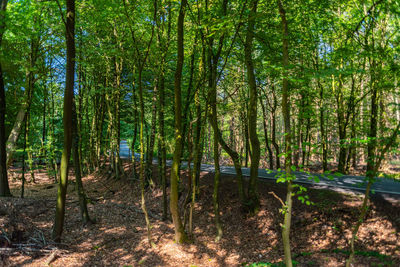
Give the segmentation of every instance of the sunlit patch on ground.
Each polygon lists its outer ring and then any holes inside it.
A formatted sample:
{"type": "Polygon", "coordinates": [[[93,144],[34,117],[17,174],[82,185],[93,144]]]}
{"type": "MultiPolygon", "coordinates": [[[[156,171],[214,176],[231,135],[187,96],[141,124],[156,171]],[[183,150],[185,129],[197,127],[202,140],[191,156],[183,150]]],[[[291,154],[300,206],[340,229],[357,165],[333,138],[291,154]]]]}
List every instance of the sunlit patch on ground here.
{"type": "MultiPolygon", "coordinates": [[[[152,240],[157,247],[151,247],[147,239],[145,222],[140,207],[140,189],[138,184],[124,179],[117,181],[100,173],[83,178],[86,192],[92,203],[88,205],[91,217],[96,219],[96,224],[83,226],[80,221],[79,205],[74,185],[70,183],[68,191],[65,227],[63,235],[62,253],[52,261],[52,266],[180,266],[239,266],[243,263],[262,262],[278,262],[282,260],[281,229],[282,216],[279,212],[280,202],[268,192],[274,191],[282,199],[285,193],[285,187],[269,182],[260,182],[259,189],[261,208],[257,216],[250,217],[241,212],[237,194],[237,187],[233,180],[234,176],[221,176],[221,217],[225,231],[222,239],[219,243],[214,242],[215,234],[214,219],[211,196],[212,188],[212,174],[202,173],[199,201],[195,206],[194,223],[194,238],[192,243],[179,246],[173,242],[174,233],[171,221],[163,222],[151,216],[152,240]]],[[[355,222],[362,199],[357,195],[340,194],[330,191],[309,189],[309,196],[316,205],[306,206],[295,200],[292,229],[292,244],[293,252],[301,266],[342,266],[346,259],[351,226],[355,222]]],[[[21,240],[12,242],[25,242],[39,230],[49,242],[54,215],[56,187],[53,183],[53,179],[46,176],[45,172],[39,172],[35,175],[37,184],[26,184],[26,199],[13,198],[0,200],[0,226],[10,235],[18,230],[22,233],[21,240]]],[[[360,229],[356,247],[360,253],[356,257],[356,266],[368,266],[372,263],[392,263],[394,267],[400,264],[400,205],[396,202],[389,202],[382,198],[373,198],[371,208],[364,224],[360,229]]],[[[30,255],[21,253],[2,257],[4,265],[44,266],[50,253],[30,255]]],[[[156,216],[161,217],[162,209],[162,194],[160,190],[146,191],[147,209],[156,216]]],[[[11,183],[12,191],[16,197],[20,191],[20,180],[15,179],[11,183]]]]}

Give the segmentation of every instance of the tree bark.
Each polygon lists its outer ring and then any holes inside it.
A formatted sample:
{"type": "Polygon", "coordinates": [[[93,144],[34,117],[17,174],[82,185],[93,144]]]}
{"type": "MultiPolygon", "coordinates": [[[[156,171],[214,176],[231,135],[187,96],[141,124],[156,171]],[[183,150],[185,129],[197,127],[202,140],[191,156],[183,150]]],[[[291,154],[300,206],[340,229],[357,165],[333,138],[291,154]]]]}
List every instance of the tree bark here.
{"type": "Polygon", "coordinates": [[[178,202],[178,189],[179,169],[179,165],[182,152],[182,115],[181,110],[182,106],[181,99],[181,86],[182,72],[184,60],[184,23],[185,11],[187,3],[187,0],[182,0],[178,18],[177,31],[177,64],[175,73],[174,92],[175,124],[174,122],[175,140],[175,148],[173,156],[173,161],[171,169],[170,184],[171,189],[170,196],[170,209],[173,221],[175,232],[175,243],[183,243],[188,239],[184,230],[179,211],[178,202]]]}
{"type": "Polygon", "coordinates": [[[292,211],[292,194],[293,190],[291,170],[292,159],[291,144],[290,108],[289,96],[290,97],[288,76],[289,54],[289,47],[288,25],[286,17],[286,11],[283,6],[281,0],[278,0],[279,13],[281,17],[282,33],[283,70],[282,91],[282,111],[284,119],[285,145],[285,169],[287,184],[287,189],[286,200],[284,208],[284,222],[282,226],[282,235],[284,250],[284,262],[287,267],[292,267],[292,262],[290,242],[291,215],[292,211]]]}
{"type": "Polygon", "coordinates": [[[276,156],[276,169],[280,169],[280,149],[276,139],[276,110],[278,105],[277,100],[274,84],[271,87],[272,90],[273,102],[271,105],[271,141],[273,146],[275,150],[276,156]]]}
{"type": "Polygon", "coordinates": [[[146,173],[146,177],[147,183],[148,183],[152,186],[156,185],[153,179],[153,173],[152,169],[153,163],[152,165],[153,157],[155,140],[157,121],[157,99],[159,83],[157,79],[153,82],[155,82],[153,91],[152,108],[151,126],[151,130],[149,144],[149,148],[147,152],[146,167],[145,169],[146,173]]]}
{"type": "Polygon", "coordinates": [[[78,130],[78,122],[76,110],[76,104],[74,98],[72,105],[72,151],[73,157],[74,167],[76,182],[76,190],[78,195],[81,215],[81,218],[84,224],[91,222],[88,211],[87,204],[87,199],[84,190],[82,181],[81,164],[81,159],[79,153],[79,144],[80,134],[78,130]]]}
{"type": "Polygon", "coordinates": [[[258,188],[257,184],[258,180],[258,171],[260,156],[260,145],[257,133],[257,98],[258,98],[256,82],[252,57],[252,45],[254,34],[255,16],[256,16],[258,0],[253,0],[251,3],[251,10],[248,19],[248,27],[246,35],[246,39],[244,48],[245,52],[245,61],[247,69],[247,75],[249,86],[249,93],[248,118],[248,122],[250,145],[251,164],[250,169],[250,174],[248,190],[249,206],[251,213],[256,213],[259,208],[258,188]]]}
{"type": "Polygon", "coordinates": [[[159,136],[160,150],[161,148],[159,161],[161,161],[160,176],[163,195],[163,214],[162,219],[165,221],[168,215],[167,201],[166,182],[166,154],[165,133],[164,120],[165,98],[165,87],[164,66],[164,62],[160,63],[163,64],[161,68],[160,74],[160,78],[159,99],[159,108],[158,112],[159,122],[159,136]]]}
{"type": "Polygon", "coordinates": [[[64,145],[61,162],[61,172],[60,182],[58,187],[56,208],[55,221],[52,234],[52,238],[57,242],[60,242],[64,224],[65,204],[68,181],[68,168],[71,150],[72,140],[72,111],[74,88],[75,49],[75,0],[66,0],[67,9],[66,18],[66,38],[67,56],[66,77],[66,81],[64,97],[63,115],[64,137],[64,145]]]}
{"type": "MultiPolygon", "coordinates": [[[[0,196],[2,197],[11,196],[11,193],[9,187],[7,172],[7,160],[6,148],[5,125],[6,101],[3,74],[2,70],[1,61],[0,62],[0,196]]],[[[7,3],[7,0],[0,0],[0,48],[1,45],[3,34],[5,30],[5,15],[7,3]]]]}
{"type": "Polygon", "coordinates": [[[260,104],[262,109],[263,117],[263,125],[265,142],[266,150],[268,151],[268,155],[269,169],[272,170],[274,166],[273,159],[273,154],[269,141],[268,129],[267,122],[267,118],[265,105],[262,99],[262,97],[260,97],[260,104]]]}

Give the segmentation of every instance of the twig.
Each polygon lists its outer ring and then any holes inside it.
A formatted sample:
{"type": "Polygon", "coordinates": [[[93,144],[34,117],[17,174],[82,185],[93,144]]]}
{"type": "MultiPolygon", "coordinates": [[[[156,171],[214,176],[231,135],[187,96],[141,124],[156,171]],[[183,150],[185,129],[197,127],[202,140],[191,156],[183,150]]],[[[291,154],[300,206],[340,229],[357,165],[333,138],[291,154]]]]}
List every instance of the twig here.
{"type": "Polygon", "coordinates": [[[50,255],[47,259],[45,264],[48,265],[50,265],[51,262],[55,260],[55,258],[59,256],[58,254],[58,250],[56,248],[50,255]]]}
{"type": "Polygon", "coordinates": [[[58,6],[61,17],[62,20],[65,26],[66,26],[66,20],[65,20],[61,5],[60,4],[59,0],[56,0],[56,2],[58,6]]]}
{"type": "Polygon", "coordinates": [[[282,199],[273,192],[272,191],[267,193],[270,194],[274,196],[277,200],[279,200],[283,207],[284,205],[285,207],[285,204],[282,199]]]}

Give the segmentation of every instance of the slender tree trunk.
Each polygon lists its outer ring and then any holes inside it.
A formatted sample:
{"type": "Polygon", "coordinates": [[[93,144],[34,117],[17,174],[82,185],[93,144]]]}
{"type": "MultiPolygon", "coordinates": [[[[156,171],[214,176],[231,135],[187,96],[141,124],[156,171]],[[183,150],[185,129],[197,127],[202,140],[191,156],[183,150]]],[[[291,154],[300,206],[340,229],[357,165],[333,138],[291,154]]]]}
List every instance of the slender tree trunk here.
{"type": "MultiPolygon", "coordinates": [[[[237,179],[239,198],[242,206],[244,209],[247,204],[247,201],[244,188],[243,176],[241,166],[241,162],[239,154],[235,150],[228,146],[223,137],[218,125],[218,115],[216,103],[217,103],[216,97],[217,95],[217,83],[216,79],[217,73],[217,65],[212,63],[217,62],[216,58],[220,57],[215,55],[212,61],[212,49],[210,46],[207,60],[205,54],[205,49],[203,49],[202,63],[203,62],[207,61],[209,71],[208,73],[209,99],[211,108],[206,110],[206,112],[209,111],[209,120],[210,124],[213,129],[214,133],[214,141],[216,140],[218,143],[225,151],[230,157],[234,165],[236,173],[236,181],[237,179]]],[[[198,166],[198,171],[200,171],[201,158],[200,156],[200,161],[197,162],[198,166]]],[[[226,1],[223,7],[225,13],[226,1]]],[[[215,152],[215,141],[213,147],[215,152]]],[[[214,184],[219,186],[219,182],[214,184]]],[[[219,179],[219,175],[215,178],[219,179]]],[[[217,193],[218,189],[214,192],[217,193]]],[[[221,234],[222,236],[222,229],[221,234]]],[[[215,162],[215,156],[214,159],[215,162]]]]}
{"type": "MultiPolygon", "coordinates": [[[[120,59],[116,59],[115,66],[116,74],[116,78],[115,85],[116,88],[114,96],[115,102],[115,109],[114,107],[115,116],[114,114],[115,120],[115,143],[114,141],[115,147],[115,167],[117,175],[117,179],[124,175],[124,170],[122,164],[122,162],[120,156],[120,141],[121,143],[120,134],[120,109],[121,87],[121,77],[123,62],[123,58],[118,58],[120,59]]],[[[121,51],[121,43],[119,47],[121,51]]]]}
{"type": "Polygon", "coordinates": [[[254,33],[253,34],[258,0],[253,0],[251,3],[251,10],[249,14],[245,45],[244,49],[245,51],[245,61],[247,69],[247,75],[249,86],[249,91],[248,120],[249,132],[251,161],[248,191],[248,196],[250,203],[250,213],[256,213],[259,208],[258,185],[257,187],[258,179],[258,171],[260,156],[260,145],[257,133],[257,98],[258,98],[256,82],[252,57],[252,45],[254,33]]]}
{"type": "MultiPolygon", "coordinates": [[[[222,237],[223,232],[220,218],[219,197],[220,172],[219,157],[218,131],[214,130],[213,146],[214,166],[214,179],[213,200],[214,214],[215,224],[217,232],[216,237],[216,241],[219,241],[222,237]]],[[[214,119],[214,111],[216,114],[216,103],[214,102],[215,103],[211,103],[211,107],[212,117],[214,119]]],[[[216,124],[216,123],[213,119],[212,124],[216,124]]]]}
{"type": "Polygon", "coordinates": [[[174,126],[175,136],[175,148],[173,156],[173,161],[171,169],[170,185],[171,189],[170,196],[170,209],[174,225],[175,233],[175,243],[182,243],[186,241],[187,237],[183,227],[179,212],[178,201],[178,189],[179,169],[179,165],[182,152],[182,123],[182,115],[181,110],[182,106],[181,99],[181,82],[184,59],[184,19],[187,0],[182,0],[178,18],[177,33],[177,64],[175,74],[174,94],[175,122],[174,126]]]}
{"type": "Polygon", "coordinates": [[[216,82],[215,78],[216,72],[214,69],[212,60],[213,56],[212,47],[209,45],[207,58],[208,72],[208,82],[209,92],[208,96],[209,102],[209,122],[213,129],[213,148],[214,170],[214,183],[212,199],[213,199],[214,217],[215,224],[216,230],[216,236],[215,240],[219,241],[222,237],[223,232],[220,218],[219,197],[220,171],[219,157],[220,155],[219,151],[218,134],[217,105],[216,99],[217,97],[216,86],[216,82]]]}
{"type": "Polygon", "coordinates": [[[261,96],[260,99],[260,104],[262,109],[263,115],[263,125],[265,142],[266,150],[268,151],[268,155],[269,169],[271,169],[272,170],[274,166],[273,159],[273,153],[271,147],[269,143],[269,139],[267,122],[268,118],[267,120],[266,109],[261,96]]]}
{"type": "Polygon", "coordinates": [[[157,99],[159,83],[157,79],[155,82],[153,93],[153,97],[152,101],[153,101],[152,111],[151,126],[151,130],[149,144],[149,148],[147,153],[146,166],[146,179],[148,183],[152,186],[156,185],[153,179],[153,173],[152,169],[153,163],[152,165],[153,157],[155,140],[157,121],[157,99]]]}
{"type": "MultiPolygon", "coordinates": [[[[369,193],[377,172],[380,166],[381,159],[377,159],[376,150],[377,146],[377,142],[378,112],[378,96],[377,79],[376,62],[373,58],[371,65],[371,76],[370,87],[372,91],[371,94],[371,102],[370,127],[368,137],[369,141],[367,147],[367,168],[366,175],[368,182],[365,193],[363,202],[361,208],[361,212],[357,221],[353,228],[352,232],[352,236],[350,240],[350,255],[346,263],[346,267],[352,266],[352,262],[354,257],[355,251],[354,243],[359,229],[365,217],[368,210],[369,193]]],[[[385,154],[381,154],[381,157],[385,154]]]]}
{"type": "MultiPolygon", "coordinates": [[[[192,190],[191,203],[189,217],[189,235],[192,236],[193,234],[193,218],[194,206],[196,201],[197,183],[197,177],[200,173],[200,166],[199,161],[201,164],[201,159],[199,151],[201,148],[201,135],[202,129],[201,110],[201,106],[199,96],[199,90],[197,90],[195,95],[196,115],[196,126],[195,130],[193,155],[194,161],[193,165],[192,178],[191,176],[192,182],[192,190]]],[[[200,72],[203,72],[202,67],[200,67],[200,72]]]]}
{"type": "Polygon", "coordinates": [[[350,169],[351,163],[352,158],[355,153],[355,145],[356,145],[354,140],[356,135],[356,129],[355,125],[356,115],[354,112],[352,115],[352,120],[350,128],[351,128],[350,139],[351,137],[350,143],[350,147],[349,145],[348,151],[346,163],[346,172],[348,173],[350,169]]]}
{"type": "Polygon", "coordinates": [[[347,135],[346,134],[346,130],[344,130],[343,126],[339,126],[340,130],[339,131],[339,135],[340,145],[339,149],[338,168],[338,172],[343,173],[345,173],[345,167],[347,152],[347,148],[346,139],[347,135]]]}
{"type": "Polygon", "coordinates": [[[26,149],[28,161],[30,175],[31,177],[31,182],[35,183],[34,169],[33,154],[33,149],[29,139],[30,133],[30,119],[31,115],[30,106],[29,106],[27,111],[25,121],[26,121],[25,126],[26,124],[26,131],[25,133],[26,137],[25,143],[26,141],[26,149]]]}
{"type": "Polygon", "coordinates": [[[51,90],[51,118],[49,128],[50,132],[51,140],[49,147],[49,151],[51,156],[49,163],[50,164],[54,174],[54,183],[58,183],[58,166],[55,157],[55,151],[54,147],[55,137],[55,127],[54,123],[55,113],[55,106],[54,93],[52,88],[51,90]]]}
{"type": "Polygon", "coordinates": [[[328,156],[327,149],[327,135],[325,131],[325,120],[324,116],[325,110],[324,103],[323,98],[324,100],[324,88],[323,88],[318,79],[318,82],[320,90],[320,101],[319,106],[320,132],[321,136],[322,156],[322,162],[323,172],[327,171],[328,166],[328,162],[327,157],[328,156]]]}
{"type": "Polygon", "coordinates": [[[58,187],[56,208],[55,221],[53,229],[52,237],[56,242],[60,242],[64,224],[65,204],[68,181],[68,168],[72,142],[72,111],[74,88],[75,49],[75,38],[74,34],[75,30],[75,0],[66,0],[67,7],[66,18],[66,39],[67,55],[66,78],[66,83],[64,97],[63,117],[64,135],[64,147],[61,162],[61,173],[60,182],[58,187]]]}
{"type": "Polygon", "coordinates": [[[145,219],[147,227],[148,240],[151,245],[151,227],[146,206],[145,195],[145,184],[144,161],[144,101],[143,97],[142,78],[142,68],[140,65],[138,76],[139,74],[138,81],[139,96],[140,116],[140,128],[139,132],[140,152],[140,166],[139,171],[141,190],[141,207],[145,216],[145,219]]]}
{"type": "MultiPolygon", "coordinates": [[[[319,120],[320,136],[320,140],[322,151],[322,164],[323,172],[327,171],[328,166],[327,165],[328,162],[327,157],[328,156],[327,149],[327,135],[325,129],[325,113],[324,92],[324,88],[320,81],[320,79],[318,76],[317,81],[317,85],[319,89],[319,120]]],[[[317,49],[315,57],[315,67],[318,73],[319,69],[319,54],[317,49]]]]}
{"type": "Polygon", "coordinates": [[[277,99],[274,86],[272,84],[272,91],[273,101],[271,113],[271,138],[272,145],[273,145],[275,150],[276,156],[276,169],[280,169],[280,156],[279,158],[280,153],[280,149],[276,139],[276,115],[277,103],[277,99]]]}
{"type": "MultiPolygon", "coordinates": [[[[249,155],[250,148],[249,139],[249,133],[248,120],[248,116],[244,115],[243,116],[243,127],[244,135],[243,133],[244,141],[245,158],[245,162],[244,166],[247,168],[248,167],[249,155]]],[[[248,110],[248,107],[247,108],[248,110]]]]}
{"type": "Polygon", "coordinates": [[[159,159],[161,162],[160,174],[162,190],[163,194],[163,213],[162,218],[165,222],[168,216],[167,191],[166,188],[166,152],[165,135],[164,120],[165,98],[165,85],[164,68],[162,64],[160,75],[159,101],[159,108],[158,112],[159,122],[159,142],[161,151],[160,152],[161,157],[159,159]]]}
{"type": "Polygon", "coordinates": [[[22,183],[21,188],[21,193],[20,197],[23,198],[24,198],[25,185],[26,181],[25,174],[26,170],[26,166],[25,160],[26,156],[27,138],[28,133],[27,128],[27,120],[25,120],[24,125],[24,142],[23,149],[22,166],[22,174],[21,179],[22,183]]]}
{"type": "Polygon", "coordinates": [[[189,112],[190,105],[192,102],[194,95],[194,93],[192,93],[193,87],[193,81],[195,62],[195,58],[197,43],[197,35],[195,38],[194,45],[192,49],[190,64],[189,80],[187,92],[186,99],[183,111],[182,126],[182,135],[184,139],[183,138],[182,147],[182,151],[184,151],[186,131],[187,131],[188,125],[190,122],[188,118],[189,116],[187,115],[189,112]]]}
{"type": "Polygon", "coordinates": [[[78,130],[77,120],[76,105],[74,98],[72,105],[72,151],[73,157],[74,167],[76,182],[76,190],[78,195],[81,215],[82,220],[84,224],[91,222],[88,211],[87,204],[87,199],[84,190],[82,181],[81,166],[81,161],[79,153],[79,136],[80,134],[78,130]]]}
{"type": "Polygon", "coordinates": [[[289,41],[288,30],[288,25],[286,17],[286,12],[282,4],[281,0],[278,0],[279,13],[281,17],[282,33],[283,62],[283,68],[284,70],[282,84],[282,111],[284,119],[285,145],[285,168],[287,183],[287,189],[286,200],[284,208],[284,222],[282,226],[282,235],[284,250],[284,262],[287,267],[292,267],[292,262],[290,242],[291,214],[292,212],[292,198],[293,190],[291,170],[292,159],[291,156],[291,137],[290,114],[290,102],[289,98],[290,96],[288,75],[289,57],[289,50],[288,45],[289,41]]]}
{"type": "MultiPolygon", "coordinates": [[[[4,197],[11,196],[11,193],[9,187],[7,172],[7,160],[6,147],[5,124],[6,104],[6,100],[2,67],[2,63],[0,60],[0,197],[4,197]]],[[[7,3],[7,0],[0,0],[0,49],[1,46],[3,34],[5,30],[5,15],[7,3]]]]}
{"type": "Polygon", "coordinates": [[[309,148],[311,144],[308,142],[310,134],[311,124],[311,120],[310,115],[307,119],[306,127],[306,131],[305,134],[304,139],[302,142],[302,165],[304,166],[306,162],[306,159],[308,155],[308,146],[309,148]]]}
{"type": "Polygon", "coordinates": [[[164,29],[162,26],[162,21],[157,20],[157,33],[158,47],[162,51],[162,56],[160,64],[158,97],[159,99],[158,115],[159,125],[159,138],[158,142],[159,148],[158,155],[159,153],[159,177],[161,184],[163,195],[163,212],[162,219],[165,221],[168,217],[167,187],[166,182],[166,159],[165,126],[165,121],[164,117],[165,109],[165,77],[166,59],[170,43],[170,38],[172,18],[172,14],[171,10],[168,10],[167,25],[166,40],[163,40],[164,29]]]}
{"type": "Polygon", "coordinates": [[[334,93],[336,89],[337,115],[338,124],[339,142],[339,149],[338,168],[338,172],[343,173],[345,173],[345,168],[347,152],[347,125],[346,121],[344,108],[343,83],[341,74],[339,74],[339,83],[338,88],[335,88],[335,83],[334,79],[332,83],[334,93]]]}
{"type": "Polygon", "coordinates": [[[45,147],[46,139],[46,120],[47,102],[48,94],[47,90],[48,90],[46,86],[45,85],[43,89],[44,91],[43,105],[42,122],[42,140],[41,149],[41,163],[43,163],[45,161],[46,157],[46,145],[45,147]]]}
{"type": "Polygon", "coordinates": [[[133,81],[132,88],[133,88],[132,95],[133,106],[134,124],[133,136],[131,149],[132,153],[132,161],[133,169],[132,176],[133,174],[133,179],[137,179],[136,165],[136,161],[135,152],[136,151],[135,147],[137,139],[138,128],[139,122],[139,118],[137,108],[137,102],[135,86],[134,82],[133,81]]]}

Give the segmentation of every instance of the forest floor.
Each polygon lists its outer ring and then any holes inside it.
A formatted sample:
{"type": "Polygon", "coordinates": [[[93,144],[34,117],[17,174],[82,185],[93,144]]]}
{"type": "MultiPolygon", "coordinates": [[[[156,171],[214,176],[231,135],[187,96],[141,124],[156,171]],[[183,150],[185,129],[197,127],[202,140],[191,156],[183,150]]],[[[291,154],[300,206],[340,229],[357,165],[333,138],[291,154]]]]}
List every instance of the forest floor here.
{"type": "MultiPolygon", "coordinates": [[[[177,246],[173,241],[174,233],[171,221],[164,222],[160,220],[162,209],[162,193],[160,189],[149,190],[146,194],[147,207],[151,213],[153,248],[148,244],[144,217],[140,210],[140,190],[138,181],[126,179],[116,180],[106,172],[98,172],[83,178],[86,193],[92,202],[88,205],[91,217],[95,219],[97,223],[83,226],[80,220],[79,205],[74,185],[70,184],[68,190],[66,214],[62,243],[57,245],[57,251],[50,239],[55,210],[55,199],[57,187],[44,171],[35,171],[36,184],[28,183],[25,190],[25,198],[0,198],[0,266],[45,266],[49,261],[52,266],[239,266],[251,263],[263,262],[277,263],[282,261],[283,255],[280,224],[283,216],[279,213],[280,203],[270,192],[282,198],[285,194],[285,186],[271,181],[259,181],[259,190],[261,206],[259,213],[251,218],[241,211],[234,176],[222,174],[220,193],[221,218],[223,223],[224,234],[221,241],[215,242],[215,228],[213,223],[212,184],[213,174],[202,172],[200,183],[200,194],[195,207],[194,220],[194,237],[192,243],[177,246]]],[[[362,200],[360,194],[346,194],[325,190],[309,188],[308,194],[314,205],[308,206],[296,200],[294,206],[291,239],[293,257],[299,266],[343,266],[347,257],[351,226],[356,222],[362,200]]],[[[388,201],[376,195],[372,199],[367,218],[360,229],[356,245],[357,254],[354,266],[400,266],[400,200],[388,201]]],[[[20,179],[11,178],[12,193],[17,197],[20,193],[20,179]]],[[[125,163],[126,177],[130,177],[130,167],[125,163]]]]}

